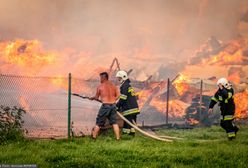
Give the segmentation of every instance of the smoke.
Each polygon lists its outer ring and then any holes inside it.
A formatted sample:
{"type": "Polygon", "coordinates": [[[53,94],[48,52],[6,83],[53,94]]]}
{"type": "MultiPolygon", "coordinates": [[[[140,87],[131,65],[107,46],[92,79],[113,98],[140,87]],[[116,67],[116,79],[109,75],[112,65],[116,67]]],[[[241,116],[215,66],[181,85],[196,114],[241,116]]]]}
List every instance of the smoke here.
{"type": "Polygon", "coordinates": [[[98,0],[27,0],[0,0],[0,41],[11,40],[18,38],[25,39],[36,39],[43,42],[45,48],[63,51],[64,50],[73,49],[73,54],[69,55],[72,69],[75,65],[80,67],[82,62],[86,61],[93,65],[103,66],[105,67],[109,65],[114,57],[118,57],[124,70],[133,68],[142,69],[149,75],[157,71],[159,67],[179,61],[186,61],[190,55],[192,51],[205,41],[211,36],[216,36],[217,38],[225,41],[233,38],[239,35],[241,29],[244,33],[243,24],[245,20],[244,15],[248,8],[248,2],[244,0],[227,1],[225,0],[177,0],[173,1],[169,0],[108,0],[104,1],[98,0]],[[86,59],[81,58],[82,52],[90,58],[86,59]]]}

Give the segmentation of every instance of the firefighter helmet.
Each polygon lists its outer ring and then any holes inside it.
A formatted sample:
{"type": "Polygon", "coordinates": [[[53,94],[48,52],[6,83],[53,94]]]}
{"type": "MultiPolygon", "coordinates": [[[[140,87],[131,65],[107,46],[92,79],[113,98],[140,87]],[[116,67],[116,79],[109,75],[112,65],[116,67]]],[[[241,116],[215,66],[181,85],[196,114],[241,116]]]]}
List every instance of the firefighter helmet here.
{"type": "Polygon", "coordinates": [[[217,81],[217,85],[221,84],[222,86],[226,88],[230,87],[230,85],[227,79],[225,78],[221,78],[217,81]]]}
{"type": "Polygon", "coordinates": [[[116,77],[121,79],[120,82],[121,83],[125,82],[124,81],[128,79],[128,76],[126,71],[122,70],[121,70],[116,73],[116,77]]]}

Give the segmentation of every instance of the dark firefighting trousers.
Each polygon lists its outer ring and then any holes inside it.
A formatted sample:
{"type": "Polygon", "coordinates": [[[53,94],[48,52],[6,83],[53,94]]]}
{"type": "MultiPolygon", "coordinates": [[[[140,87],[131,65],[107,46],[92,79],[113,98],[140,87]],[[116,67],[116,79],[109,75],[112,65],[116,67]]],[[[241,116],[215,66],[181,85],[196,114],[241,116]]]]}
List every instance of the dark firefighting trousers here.
{"type": "Polygon", "coordinates": [[[231,116],[227,115],[226,116],[222,116],[221,118],[220,125],[226,132],[229,139],[235,138],[236,136],[237,131],[238,133],[239,128],[233,124],[233,121],[234,119],[232,115],[231,116]]]}
{"type": "MultiPolygon", "coordinates": [[[[123,127],[122,129],[122,133],[124,134],[135,135],[135,129],[129,125],[129,124],[124,121],[123,127]]],[[[127,120],[134,124],[136,124],[137,114],[132,114],[124,116],[127,120]]]]}

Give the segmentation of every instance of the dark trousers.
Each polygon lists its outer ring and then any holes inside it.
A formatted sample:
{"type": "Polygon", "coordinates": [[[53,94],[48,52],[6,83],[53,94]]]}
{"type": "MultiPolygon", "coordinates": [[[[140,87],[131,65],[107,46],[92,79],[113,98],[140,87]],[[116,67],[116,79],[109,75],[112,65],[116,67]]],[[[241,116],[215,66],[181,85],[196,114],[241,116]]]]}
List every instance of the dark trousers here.
{"type": "MultiPolygon", "coordinates": [[[[129,125],[129,124],[124,121],[122,132],[128,134],[134,134],[135,133],[135,129],[129,125]]],[[[124,116],[127,120],[134,124],[136,124],[137,115],[136,114],[132,114],[130,115],[124,116]]]]}
{"type": "Polygon", "coordinates": [[[236,132],[240,129],[238,127],[233,124],[233,119],[228,120],[222,119],[221,118],[220,126],[226,131],[228,138],[233,138],[236,136],[236,132]]]}

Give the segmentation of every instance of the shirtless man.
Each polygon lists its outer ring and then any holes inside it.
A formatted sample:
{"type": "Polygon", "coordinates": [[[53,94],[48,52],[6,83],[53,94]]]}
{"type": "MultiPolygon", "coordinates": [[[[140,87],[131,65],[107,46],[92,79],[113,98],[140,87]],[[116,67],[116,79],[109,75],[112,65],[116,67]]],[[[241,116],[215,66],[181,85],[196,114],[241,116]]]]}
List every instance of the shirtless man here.
{"type": "Polygon", "coordinates": [[[92,134],[92,138],[95,139],[96,139],[101,127],[102,127],[106,124],[105,123],[107,117],[111,126],[112,125],[117,140],[121,139],[120,138],[119,127],[117,123],[116,122],[116,105],[115,103],[118,98],[119,98],[119,94],[118,90],[114,84],[108,80],[108,74],[107,72],[104,72],[100,73],[100,80],[101,84],[97,87],[96,95],[95,96],[90,98],[92,100],[99,100],[99,97],[102,102],[102,105],[98,113],[96,120],[96,125],[93,129],[92,134]]]}

